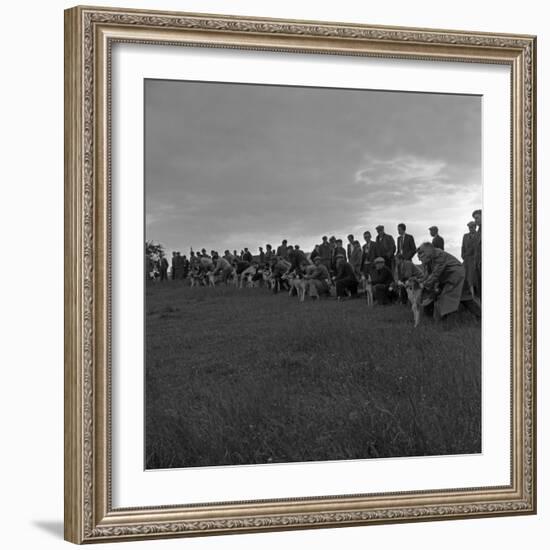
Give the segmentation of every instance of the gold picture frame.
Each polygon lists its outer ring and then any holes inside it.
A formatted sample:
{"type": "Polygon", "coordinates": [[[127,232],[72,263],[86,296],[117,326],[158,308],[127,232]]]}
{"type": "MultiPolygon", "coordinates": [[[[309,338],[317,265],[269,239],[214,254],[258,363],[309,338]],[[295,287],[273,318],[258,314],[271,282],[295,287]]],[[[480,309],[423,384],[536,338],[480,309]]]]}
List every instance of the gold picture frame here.
{"type": "Polygon", "coordinates": [[[65,11],[65,494],[65,540],[82,543],[251,532],[525,514],[536,513],[535,363],[536,359],[536,216],[535,157],[536,38],[532,36],[360,25],[106,8],[76,7],[65,11]],[[511,482],[509,486],[429,491],[223,503],[201,506],[155,506],[132,509],[113,509],[111,502],[110,430],[110,223],[110,126],[111,46],[117,42],[129,42],[361,56],[503,64],[511,69],[512,162],[511,169],[512,203],[512,339],[511,482]]]}

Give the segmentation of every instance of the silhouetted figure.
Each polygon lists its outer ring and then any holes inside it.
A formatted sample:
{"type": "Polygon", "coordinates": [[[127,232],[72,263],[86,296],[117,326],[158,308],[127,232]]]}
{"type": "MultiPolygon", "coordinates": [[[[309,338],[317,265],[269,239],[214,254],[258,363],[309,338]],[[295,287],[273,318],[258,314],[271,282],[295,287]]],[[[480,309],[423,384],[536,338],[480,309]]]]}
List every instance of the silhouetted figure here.
{"type": "Polygon", "coordinates": [[[439,235],[437,226],[433,226],[429,228],[430,235],[432,236],[432,243],[435,248],[440,248],[438,249],[444,250],[444,239],[439,235]]]}
{"type": "Polygon", "coordinates": [[[376,242],[376,251],[377,257],[382,257],[384,260],[387,267],[393,272],[393,265],[396,248],[395,242],[392,236],[385,233],[384,225],[378,225],[376,228],[377,233],[376,242]]]}

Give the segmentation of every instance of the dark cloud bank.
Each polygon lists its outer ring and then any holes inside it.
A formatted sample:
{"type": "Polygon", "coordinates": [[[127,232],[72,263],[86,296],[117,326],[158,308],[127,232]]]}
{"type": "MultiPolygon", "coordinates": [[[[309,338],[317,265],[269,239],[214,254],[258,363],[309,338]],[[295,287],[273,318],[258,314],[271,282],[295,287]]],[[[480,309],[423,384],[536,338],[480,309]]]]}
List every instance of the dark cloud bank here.
{"type": "Polygon", "coordinates": [[[403,221],[419,243],[428,237],[427,227],[436,224],[456,254],[472,210],[481,205],[481,97],[375,91],[147,80],[145,96],[146,184],[146,238],[164,243],[167,249],[187,252],[190,247],[222,250],[278,243],[284,237],[308,250],[325,234],[359,234],[381,223],[394,235],[396,223],[403,221]]]}

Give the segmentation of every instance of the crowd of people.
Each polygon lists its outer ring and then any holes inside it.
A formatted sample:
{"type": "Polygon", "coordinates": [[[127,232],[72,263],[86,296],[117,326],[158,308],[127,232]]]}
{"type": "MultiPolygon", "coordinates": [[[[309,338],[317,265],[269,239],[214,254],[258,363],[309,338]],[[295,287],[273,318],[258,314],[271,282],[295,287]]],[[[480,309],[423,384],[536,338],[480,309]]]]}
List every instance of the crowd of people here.
{"type": "Polygon", "coordinates": [[[468,232],[463,236],[461,254],[462,261],[445,251],[445,242],[436,226],[429,227],[431,241],[422,243],[418,248],[412,235],[407,232],[406,223],[397,224],[398,235],[396,240],[380,225],[376,227],[376,238],[368,231],[363,232],[363,245],[351,234],[347,236],[346,246],[341,238],[323,236],[321,242],[307,255],[298,244],[291,246],[285,238],[275,250],[270,244],[260,248],[254,257],[247,247],[239,252],[225,250],[223,255],[214,250],[209,253],[203,248],[199,253],[191,250],[189,257],[173,251],[170,266],[166,257],[158,260],[158,275],[161,281],[168,280],[168,267],[172,279],[199,278],[209,273],[217,282],[227,283],[236,277],[242,282],[246,276],[251,281],[263,282],[268,272],[274,293],[284,287],[289,276],[303,278],[307,283],[308,295],[314,299],[330,294],[330,287],[334,285],[337,299],[356,298],[362,280],[371,284],[375,302],[384,305],[403,298],[403,285],[408,279],[415,278],[425,290],[426,295],[433,304],[435,316],[442,317],[457,310],[460,302],[466,299],[481,300],[481,210],[475,210],[472,214],[473,219],[467,223],[468,232]],[[416,253],[421,263],[420,267],[411,261],[416,253]]]}

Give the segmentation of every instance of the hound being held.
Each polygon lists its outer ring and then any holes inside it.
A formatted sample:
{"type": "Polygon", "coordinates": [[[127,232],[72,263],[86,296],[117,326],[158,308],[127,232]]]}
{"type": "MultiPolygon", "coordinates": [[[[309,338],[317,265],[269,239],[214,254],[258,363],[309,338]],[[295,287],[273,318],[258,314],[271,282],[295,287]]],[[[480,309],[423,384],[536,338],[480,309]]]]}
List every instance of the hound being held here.
{"type": "Polygon", "coordinates": [[[372,284],[370,276],[366,277],[363,273],[360,279],[360,292],[364,294],[366,298],[367,304],[369,307],[373,305],[374,301],[373,296],[373,291],[372,284]]]}
{"type": "Polygon", "coordinates": [[[292,296],[295,291],[300,301],[304,303],[307,286],[307,281],[303,278],[298,275],[294,272],[290,272],[282,276],[282,279],[287,281],[290,287],[289,292],[289,296],[292,296]]]}
{"type": "Polygon", "coordinates": [[[422,301],[422,293],[423,289],[422,286],[415,277],[411,277],[404,283],[399,280],[398,286],[404,286],[407,294],[408,300],[410,302],[413,315],[415,328],[419,325],[423,308],[422,301]]]}

